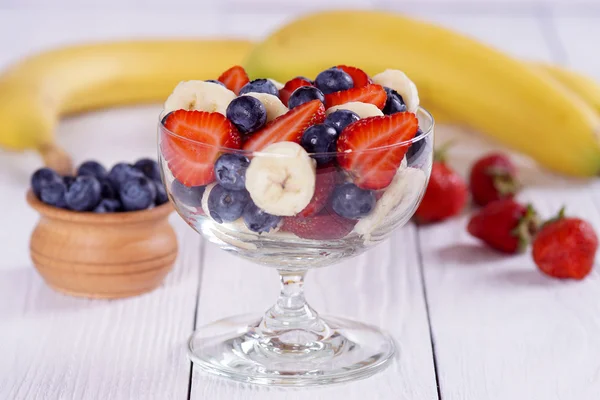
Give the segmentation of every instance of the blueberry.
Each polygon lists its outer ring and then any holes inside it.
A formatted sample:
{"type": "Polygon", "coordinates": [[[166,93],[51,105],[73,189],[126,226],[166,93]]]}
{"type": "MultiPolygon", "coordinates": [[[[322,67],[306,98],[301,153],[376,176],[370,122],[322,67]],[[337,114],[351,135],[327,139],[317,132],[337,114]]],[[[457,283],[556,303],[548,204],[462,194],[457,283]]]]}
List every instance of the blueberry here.
{"type": "Polygon", "coordinates": [[[173,113],[173,111],[172,111],[168,113],[162,118],[161,123],[164,126],[166,123],[166,121],[169,115],[173,113]]]}
{"type": "Polygon", "coordinates": [[[147,177],[155,181],[160,182],[161,180],[161,175],[158,163],[154,160],[147,158],[142,158],[135,162],[133,166],[135,168],[141,172],[147,177]]]}
{"type": "MultiPolygon", "coordinates": [[[[413,165],[422,153],[429,138],[424,138],[426,139],[421,138],[421,139],[412,143],[408,150],[406,155],[409,166],[413,165]]],[[[415,139],[423,135],[425,133],[419,128],[415,135],[415,139]]]]}
{"type": "Polygon", "coordinates": [[[124,211],[134,211],[146,209],[153,205],[156,197],[156,187],[153,181],[143,176],[139,177],[135,177],[125,181],[121,185],[119,192],[124,211]]]}
{"type": "Polygon", "coordinates": [[[229,190],[218,184],[213,187],[208,196],[207,204],[210,215],[217,223],[232,222],[241,217],[248,202],[250,197],[247,191],[229,190]]]}
{"type": "Polygon", "coordinates": [[[359,120],[360,120],[359,115],[352,111],[348,110],[340,109],[328,115],[325,120],[324,123],[336,129],[338,135],[350,124],[359,120]]]}
{"type": "Polygon", "coordinates": [[[47,185],[54,182],[62,182],[62,178],[54,171],[48,168],[41,168],[34,172],[31,178],[31,186],[34,193],[38,198],[40,197],[42,188],[47,185]]]}
{"type": "Polygon", "coordinates": [[[331,198],[331,204],[334,211],[340,216],[352,219],[360,218],[369,214],[375,206],[376,200],[374,192],[370,190],[361,189],[352,183],[346,183],[335,188],[331,198]]]}
{"type": "Polygon", "coordinates": [[[324,95],[322,91],[315,87],[311,86],[303,86],[298,88],[293,92],[289,98],[288,103],[288,108],[292,109],[300,105],[308,102],[314,100],[318,100],[324,103],[325,101],[324,95]]]}
{"type": "Polygon", "coordinates": [[[278,96],[279,92],[277,88],[274,83],[267,79],[257,79],[252,81],[251,81],[242,87],[239,92],[240,96],[251,92],[272,94],[270,95],[278,96]]]}
{"type": "Polygon", "coordinates": [[[94,208],[93,212],[98,213],[108,213],[117,212],[121,210],[121,203],[118,199],[114,199],[106,198],[101,200],[99,204],[94,208]]]}
{"type": "Polygon", "coordinates": [[[209,79],[211,80],[207,80],[204,82],[209,82],[217,84],[222,86],[225,87],[225,84],[217,80],[209,79]]]}
{"type": "Polygon", "coordinates": [[[265,106],[257,99],[251,96],[241,96],[231,101],[227,108],[226,113],[227,118],[236,126],[241,133],[251,133],[261,128],[266,122],[267,115],[265,106]]]}
{"type": "Polygon", "coordinates": [[[97,178],[101,178],[107,176],[107,171],[105,167],[96,161],[87,161],[83,163],[78,167],[77,172],[78,176],[84,175],[88,175],[93,176],[97,178]]]}
{"type": "Polygon", "coordinates": [[[301,138],[301,144],[308,153],[313,153],[311,156],[315,159],[318,165],[323,165],[331,161],[335,158],[335,154],[338,134],[334,128],[328,125],[322,124],[317,124],[306,129],[301,138]],[[318,154],[320,153],[330,153],[328,154],[318,154]]]}
{"type": "Polygon", "coordinates": [[[250,201],[244,210],[243,215],[244,223],[251,231],[259,233],[268,232],[277,227],[281,221],[282,217],[269,214],[259,208],[251,201],[250,201]]]}
{"type": "Polygon", "coordinates": [[[188,206],[193,207],[200,207],[203,194],[205,190],[205,186],[196,186],[188,187],[184,185],[178,180],[174,180],[171,185],[171,192],[173,197],[178,201],[188,206]]]}
{"type": "Polygon", "coordinates": [[[404,112],[408,110],[403,99],[401,95],[394,90],[384,86],[385,92],[386,90],[387,97],[385,105],[382,111],[386,115],[390,115],[399,112],[404,112]]]}
{"type": "Polygon", "coordinates": [[[316,85],[324,94],[328,94],[339,91],[346,90],[352,88],[354,84],[351,76],[342,70],[336,67],[333,67],[318,74],[315,80],[316,85]]]}
{"type": "Polygon", "coordinates": [[[108,178],[100,178],[98,180],[101,186],[101,197],[104,199],[108,198],[112,199],[118,197],[117,195],[118,191],[113,184],[108,178]]]}
{"type": "Polygon", "coordinates": [[[47,204],[57,207],[62,208],[68,208],[65,200],[65,196],[67,189],[65,183],[58,181],[55,182],[52,182],[42,187],[40,196],[42,201],[47,204]]]}
{"type": "Polygon", "coordinates": [[[113,185],[115,189],[119,190],[122,184],[129,179],[142,177],[146,176],[142,172],[138,170],[131,165],[127,163],[122,162],[113,166],[108,175],[108,179],[110,180],[113,185]]]}
{"type": "Polygon", "coordinates": [[[217,182],[226,189],[233,190],[241,190],[245,189],[245,174],[250,162],[247,157],[241,155],[231,154],[224,154],[219,157],[215,163],[215,173],[217,182]]]}
{"type": "Polygon", "coordinates": [[[69,208],[76,211],[91,211],[97,206],[101,199],[101,186],[98,180],[93,176],[87,175],[83,175],[77,177],[66,192],[65,197],[66,203],[69,208]]]}
{"type": "Polygon", "coordinates": [[[166,190],[164,184],[161,182],[153,181],[154,185],[155,183],[156,194],[154,202],[157,206],[165,203],[168,202],[168,198],[166,190]]]}
{"type": "Polygon", "coordinates": [[[63,177],[63,182],[68,190],[68,188],[69,188],[74,181],[76,177],[69,175],[67,175],[63,177]]]}

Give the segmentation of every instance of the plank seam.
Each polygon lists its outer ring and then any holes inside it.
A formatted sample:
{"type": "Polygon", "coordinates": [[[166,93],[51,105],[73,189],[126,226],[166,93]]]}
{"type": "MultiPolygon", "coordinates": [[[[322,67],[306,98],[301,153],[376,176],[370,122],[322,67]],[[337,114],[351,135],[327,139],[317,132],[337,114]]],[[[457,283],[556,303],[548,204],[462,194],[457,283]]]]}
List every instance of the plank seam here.
{"type": "MultiPolygon", "coordinates": [[[[199,259],[201,260],[200,264],[200,269],[198,277],[198,281],[196,294],[192,328],[192,332],[196,331],[197,325],[200,291],[202,283],[205,263],[204,254],[205,244],[204,240],[201,239],[199,249],[199,259]]],[[[193,363],[190,359],[190,364],[187,396],[187,400],[191,399],[192,388],[193,378],[193,363]]],[[[187,340],[186,343],[187,346],[187,340]]]]}
{"type": "Polygon", "coordinates": [[[550,50],[554,62],[564,65],[569,63],[566,49],[561,39],[560,39],[551,9],[546,6],[541,6],[538,10],[537,15],[537,19],[540,24],[542,35],[550,50]]]}
{"type": "Polygon", "coordinates": [[[433,333],[432,322],[431,318],[424,272],[424,267],[419,226],[415,226],[417,257],[419,268],[421,283],[422,293],[424,301],[426,315],[427,319],[430,341],[432,351],[434,372],[437,395],[438,400],[442,400],[441,388],[440,385],[438,369],[436,347],[433,333]]]}

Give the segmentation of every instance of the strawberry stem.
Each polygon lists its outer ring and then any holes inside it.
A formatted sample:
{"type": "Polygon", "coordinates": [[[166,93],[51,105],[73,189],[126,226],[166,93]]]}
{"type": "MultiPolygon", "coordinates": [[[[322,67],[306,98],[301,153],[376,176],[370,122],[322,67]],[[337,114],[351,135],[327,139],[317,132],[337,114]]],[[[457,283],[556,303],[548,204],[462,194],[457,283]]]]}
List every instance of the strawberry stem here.
{"type": "Polygon", "coordinates": [[[558,221],[564,218],[565,216],[566,206],[562,206],[556,215],[553,217],[544,222],[541,227],[542,228],[550,224],[558,221]]]}
{"type": "Polygon", "coordinates": [[[540,228],[540,220],[537,213],[531,204],[527,204],[525,213],[519,220],[517,225],[511,233],[518,238],[519,244],[518,251],[520,252],[525,251],[532,239],[540,228]]]}
{"type": "Polygon", "coordinates": [[[447,159],[447,154],[449,149],[454,145],[454,141],[451,140],[443,144],[437,149],[434,152],[434,161],[440,162],[441,163],[445,163],[447,159]]]}
{"type": "Polygon", "coordinates": [[[493,180],[493,184],[495,188],[502,197],[513,195],[519,191],[521,187],[520,183],[516,179],[507,168],[497,166],[486,168],[486,174],[491,176],[493,180]]]}

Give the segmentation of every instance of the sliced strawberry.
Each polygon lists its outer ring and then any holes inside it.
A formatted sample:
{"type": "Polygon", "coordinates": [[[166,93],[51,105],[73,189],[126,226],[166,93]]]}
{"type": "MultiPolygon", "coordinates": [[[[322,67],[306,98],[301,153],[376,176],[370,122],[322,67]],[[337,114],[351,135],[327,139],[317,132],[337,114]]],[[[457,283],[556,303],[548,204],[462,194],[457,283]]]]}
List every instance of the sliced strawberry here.
{"type": "Polygon", "coordinates": [[[269,122],[262,128],[250,136],[243,145],[244,150],[253,151],[259,151],[273,143],[284,141],[290,141],[300,143],[302,135],[307,128],[313,125],[323,122],[325,118],[325,110],[321,101],[317,100],[313,100],[296,107],[285,114],[269,122]]]}
{"type": "Polygon", "coordinates": [[[351,232],[357,221],[340,217],[335,214],[324,213],[307,218],[293,217],[284,217],[281,230],[293,233],[301,238],[317,240],[339,239],[344,237],[351,232]]]}
{"type": "Polygon", "coordinates": [[[358,68],[350,66],[343,65],[339,65],[335,68],[339,68],[351,76],[353,80],[354,84],[354,88],[358,88],[372,84],[371,78],[362,70],[358,68]]]}
{"type": "Polygon", "coordinates": [[[230,68],[223,73],[219,76],[218,81],[222,82],[226,87],[232,91],[237,95],[242,87],[248,83],[249,79],[247,74],[243,67],[237,65],[230,68]]]}
{"type": "Polygon", "coordinates": [[[215,180],[213,164],[222,152],[224,148],[237,149],[241,148],[241,137],[234,125],[222,114],[197,111],[177,110],[167,115],[164,124],[168,130],[182,137],[181,139],[163,131],[161,143],[162,154],[175,178],[188,187],[206,185],[215,180]]]}
{"type": "Polygon", "coordinates": [[[361,102],[374,104],[380,109],[384,108],[387,98],[387,94],[382,86],[374,84],[371,84],[366,86],[336,92],[325,95],[325,99],[326,107],[329,108],[333,106],[340,105],[349,102],[361,102]]]}
{"type": "Polygon", "coordinates": [[[397,145],[397,144],[414,138],[418,128],[418,120],[414,114],[406,112],[400,112],[387,116],[366,118],[352,123],[342,131],[337,143],[338,159],[339,165],[352,175],[354,183],[361,188],[377,190],[385,188],[390,184],[400,165],[402,160],[410,145],[397,145]]]}
{"type": "Polygon", "coordinates": [[[279,95],[280,99],[287,107],[289,98],[294,91],[298,88],[304,86],[313,86],[312,82],[308,81],[308,80],[301,77],[297,77],[285,83],[283,88],[279,90],[279,95]]]}
{"type": "Polygon", "coordinates": [[[299,217],[309,217],[318,214],[326,205],[329,199],[329,198],[335,187],[337,172],[334,168],[328,168],[326,169],[321,169],[317,170],[315,189],[314,194],[310,202],[301,212],[296,215],[299,217]]]}

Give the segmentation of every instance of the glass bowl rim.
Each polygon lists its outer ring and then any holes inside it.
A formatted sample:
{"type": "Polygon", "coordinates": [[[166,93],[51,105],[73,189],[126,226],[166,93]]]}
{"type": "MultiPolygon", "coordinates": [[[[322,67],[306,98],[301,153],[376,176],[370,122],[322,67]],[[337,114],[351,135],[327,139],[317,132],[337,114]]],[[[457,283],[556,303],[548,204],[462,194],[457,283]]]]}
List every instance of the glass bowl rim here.
{"type": "MultiPolygon", "coordinates": [[[[173,132],[166,128],[163,122],[165,116],[169,114],[162,110],[159,116],[159,128],[168,134],[168,135],[183,141],[189,142],[195,145],[216,149],[222,152],[253,156],[256,155],[273,156],[276,154],[249,150],[231,148],[209,144],[184,137],[173,132]]],[[[424,129],[422,135],[416,136],[409,140],[387,145],[354,152],[359,154],[371,152],[376,152],[391,149],[397,147],[408,146],[420,141],[425,140],[434,132],[435,120],[431,113],[419,105],[416,116],[420,113],[424,114],[426,118],[430,121],[430,125],[426,131],[424,129]]],[[[336,156],[339,154],[348,154],[348,152],[320,152],[318,153],[308,153],[309,156],[336,156]]]]}

